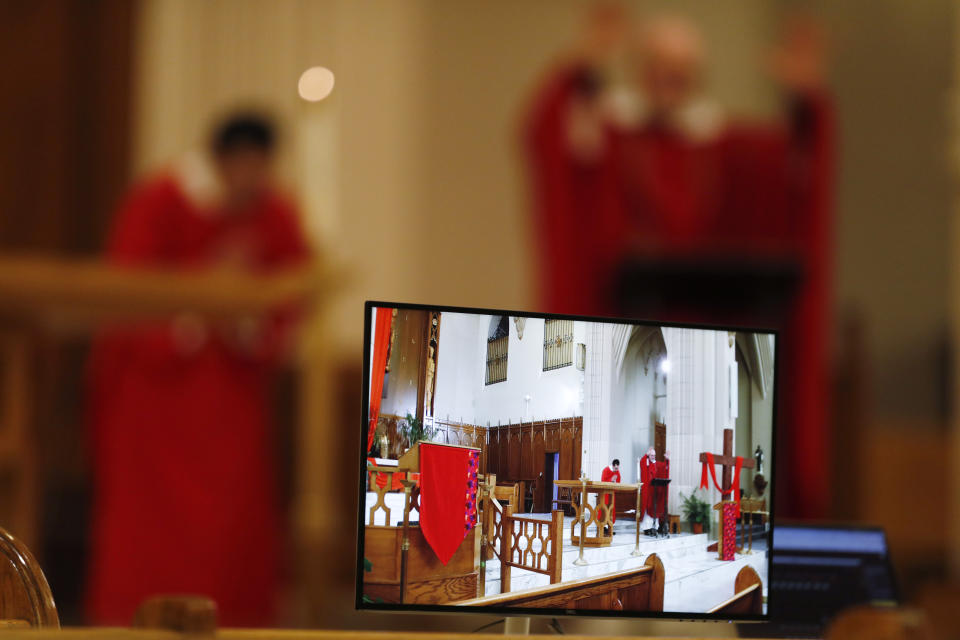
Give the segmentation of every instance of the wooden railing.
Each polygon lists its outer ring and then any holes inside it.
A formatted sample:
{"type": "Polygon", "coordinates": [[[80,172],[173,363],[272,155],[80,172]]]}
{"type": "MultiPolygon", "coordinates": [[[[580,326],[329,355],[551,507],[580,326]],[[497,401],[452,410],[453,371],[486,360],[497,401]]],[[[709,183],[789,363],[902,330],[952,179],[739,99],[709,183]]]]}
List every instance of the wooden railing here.
{"type": "MultiPolygon", "coordinates": [[[[373,491],[378,499],[368,511],[367,525],[376,525],[376,515],[378,511],[383,511],[385,519],[384,525],[390,526],[391,509],[386,503],[386,497],[388,493],[397,491],[394,487],[394,479],[398,473],[403,475],[401,477],[406,478],[407,473],[394,467],[387,467],[368,465],[368,490],[373,491]],[[378,477],[386,480],[382,488],[377,481],[378,477]]],[[[415,511],[419,514],[419,488],[413,484],[410,488],[409,507],[405,498],[404,509],[411,513],[415,511]]]]}
{"type": "Polygon", "coordinates": [[[500,530],[500,557],[501,593],[510,592],[511,571],[513,567],[519,568],[549,576],[551,585],[560,583],[562,572],[562,544],[563,511],[554,510],[550,519],[541,518],[525,515],[514,515],[512,506],[508,506],[503,509],[500,530]]]}
{"type": "Polygon", "coordinates": [[[482,500],[484,547],[483,559],[488,560],[494,557],[501,558],[501,547],[502,521],[504,509],[501,501],[512,507],[515,512],[519,507],[521,495],[522,485],[496,486],[496,475],[490,474],[484,478],[484,499],[482,500]]]}

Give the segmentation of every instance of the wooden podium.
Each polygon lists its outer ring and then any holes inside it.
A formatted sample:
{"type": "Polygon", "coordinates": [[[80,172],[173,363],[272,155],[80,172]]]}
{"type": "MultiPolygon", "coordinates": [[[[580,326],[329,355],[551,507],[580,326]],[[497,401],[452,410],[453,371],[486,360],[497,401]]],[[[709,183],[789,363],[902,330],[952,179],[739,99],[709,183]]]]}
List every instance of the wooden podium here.
{"type": "MultiPolygon", "coordinates": [[[[369,488],[377,493],[377,502],[368,514],[364,534],[364,556],[368,569],[362,577],[364,596],[375,602],[413,604],[444,604],[477,597],[479,588],[482,517],[478,507],[478,525],[472,528],[447,564],[442,564],[424,537],[418,522],[411,522],[411,516],[415,514],[419,522],[419,492],[416,481],[406,478],[402,480],[405,498],[402,524],[395,526],[374,524],[376,513],[382,509],[389,513],[384,499],[392,484],[394,473],[420,473],[420,442],[400,456],[397,467],[368,465],[368,478],[371,471],[384,474],[388,477],[384,487],[375,486],[369,488]]],[[[473,447],[435,443],[425,443],[446,447],[479,450],[473,447]]]]}
{"type": "Polygon", "coordinates": [[[585,484],[580,480],[559,480],[554,482],[558,486],[571,488],[575,492],[581,492],[580,502],[576,506],[576,514],[571,523],[571,542],[575,545],[580,545],[580,534],[574,533],[578,525],[585,534],[583,544],[587,546],[609,546],[612,542],[612,512],[614,508],[614,504],[606,504],[606,498],[616,492],[636,495],[638,489],[637,485],[608,482],[597,482],[587,480],[585,484]],[[587,495],[592,493],[597,495],[595,505],[590,505],[587,499],[587,495]],[[580,521],[585,507],[589,515],[585,523],[580,521]],[[590,526],[596,526],[596,535],[591,536],[587,532],[590,526]],[[609,526],[609,533],[604,532],[609,526]]]}
{"type": "Polygon", "coordinates": [[[177,271],[168,269],[120,267],[98,260],[83,260],[21,254],[0,255],[0,473],[7,479],[0,488],[0,513],[5,525],[30,547],[35,547],[40,498],[34,411],[36,407],[37,379],[42,378],[40,349],[50,341],[69,336],[87,336],[105,326],[170,319],[187,312],[205,318],[227,319],[260,315],[291,303],[307,310],[320,299],[320,292],[332,288],[337,274],[309,267],[263,275],[221,271],[177,271]]]}

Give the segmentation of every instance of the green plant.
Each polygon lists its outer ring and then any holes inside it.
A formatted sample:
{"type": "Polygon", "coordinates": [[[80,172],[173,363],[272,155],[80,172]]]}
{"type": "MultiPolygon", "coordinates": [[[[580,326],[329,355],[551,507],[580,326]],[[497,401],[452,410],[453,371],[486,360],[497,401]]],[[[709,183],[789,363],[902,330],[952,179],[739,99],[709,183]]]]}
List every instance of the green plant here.
{"type": "Polygon", "coordinates": [[[398,424],[400,434],[408,441],[408,446],[413,447],[418,441],[429,441],[434,437],[435,429],[423,425],[422,421],[408,413],[402,426],[398,424]]]}
{"type": "Polygon", "coordinates": [[[692,525],[697,524],[703,525],[705,530],[709,530],[710,512],[710,508],[709,504],[697,497],[696,493],[693,492],[685,498],[681,492],[680,496],[683,501],[682,506],[683,517],[692,525]]]}

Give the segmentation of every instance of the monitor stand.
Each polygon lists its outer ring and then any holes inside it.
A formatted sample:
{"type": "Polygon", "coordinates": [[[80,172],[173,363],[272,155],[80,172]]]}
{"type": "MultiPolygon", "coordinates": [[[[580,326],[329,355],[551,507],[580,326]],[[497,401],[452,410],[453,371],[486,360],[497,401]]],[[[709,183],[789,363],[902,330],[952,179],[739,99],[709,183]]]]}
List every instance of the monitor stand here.
{"type": "Polygon", "coordinates": [[[529,635],[530,623],[530,617],[505,617],[504,634],[507,636],[524,636],[529,635]]]}

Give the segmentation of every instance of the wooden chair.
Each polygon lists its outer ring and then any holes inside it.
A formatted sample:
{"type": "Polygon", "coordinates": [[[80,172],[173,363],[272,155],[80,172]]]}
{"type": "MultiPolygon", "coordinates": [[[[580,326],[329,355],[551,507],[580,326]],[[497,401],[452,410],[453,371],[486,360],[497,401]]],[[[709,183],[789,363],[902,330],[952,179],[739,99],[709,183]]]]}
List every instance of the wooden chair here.
{"type": "Polygon", "coordinates": [[[762,594],[762,582],[755,570],[749,565],[743,567],[738,573],[735,579],[734,596],[710,610],[707,614],[732,615],[755,614],[762,614],[763,599],[762,594]]]}
{"type": "Polygon", "coordinates": [[[31,627],[59,629],[60,625],[53,597],[48,583],[37,561],[27,547],[5,530],[0,527],[0,627],[31,627]]]}

